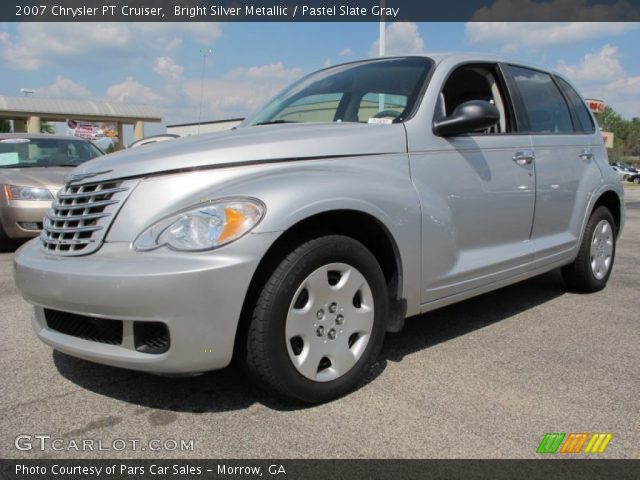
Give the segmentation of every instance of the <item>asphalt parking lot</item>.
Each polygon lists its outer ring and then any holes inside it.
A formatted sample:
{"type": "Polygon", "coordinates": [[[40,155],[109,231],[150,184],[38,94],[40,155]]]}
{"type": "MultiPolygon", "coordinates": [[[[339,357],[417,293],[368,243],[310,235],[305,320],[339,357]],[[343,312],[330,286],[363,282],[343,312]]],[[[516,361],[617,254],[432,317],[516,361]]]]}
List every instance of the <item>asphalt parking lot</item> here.
{"type": "Polygon", "coordinates": [[[360,390],[333,403],[305,408],[276,401],[249,385],[236,368],[192,378],[163,378],[93,364],[54,352],[38,341],[30,328],[30,308],[19,296],[12,279],[12,249],[0,250],[0,365],[1,373],[0,418],[0,458],[84,457],[265,458],[535,458],[535,449],[545,432],[610,432],[614,435],[603,458],[640,458],[640,374],[640,188],[626,191],[627,223],[618,247],[615,270],[606,291],[591,295],[568,294],[557,271],[408,321],[403,333],[389,335],[381,357],[360,390]],[[193,450],[156,452],[151,450],[95,451],[17,450],[14,439],[20,435],[46,435],[66,441],[91,438],[111,448],[115,439],[137,439],[142,447],[150,440],[193,440],[193,450]]]}

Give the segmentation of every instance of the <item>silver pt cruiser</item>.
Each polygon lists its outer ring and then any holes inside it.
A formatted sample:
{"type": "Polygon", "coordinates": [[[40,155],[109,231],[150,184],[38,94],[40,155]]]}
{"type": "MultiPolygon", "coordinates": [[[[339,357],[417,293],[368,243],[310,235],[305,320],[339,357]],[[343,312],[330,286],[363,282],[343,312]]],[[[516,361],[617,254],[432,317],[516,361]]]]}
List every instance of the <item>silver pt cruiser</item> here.
{"type": "Polygon", "coordinates": [[[15,280],[24,298],[34,305],[33,328],[44,342],[67,354],[114,366],[165,374],[186,374],[224,368],[235,354],[258,383],[284,398],[317,403],[339,397],[356,387],[378,355],[386,332],[401,330],[405,319],[560,267],[569,288],[589,293],[604,288],[612,271],[616,241],[624,225],[623,189],[609,165],[598,126],[576,90],[562,76],[498,58],[458,54],[374,59],[336,66],[308,75],[288,88],[235,130],[181,139],[88,162],[72,171],[46,219],[41,237],[25,245],[15,257],[15,280]]]}

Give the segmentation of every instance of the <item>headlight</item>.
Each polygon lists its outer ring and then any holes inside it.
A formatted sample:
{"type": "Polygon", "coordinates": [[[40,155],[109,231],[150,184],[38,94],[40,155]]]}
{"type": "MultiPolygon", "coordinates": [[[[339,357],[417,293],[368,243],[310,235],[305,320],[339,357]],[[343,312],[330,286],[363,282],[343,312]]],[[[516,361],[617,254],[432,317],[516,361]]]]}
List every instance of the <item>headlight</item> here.
{"type": "Polygon", "coordinates": [[[42,188],[29,187],[9,185],[5,185],[4,188],[7,200],[13,200],[46,201],[52,201],[53,197],[49,190],[42,188]]]}
{"type": "Polygon", "coordinates": [[[265,207],[261,202],[255,199],[231,199],[209,202],[190,208],[159,221],[142,232],[133,243],[135,250],[146,251],[155,249],[165,245],[175,250],[186,251],[202,251],[217,248],[238,239],[253,229],[262,218],[265,212],[265,207]]]}

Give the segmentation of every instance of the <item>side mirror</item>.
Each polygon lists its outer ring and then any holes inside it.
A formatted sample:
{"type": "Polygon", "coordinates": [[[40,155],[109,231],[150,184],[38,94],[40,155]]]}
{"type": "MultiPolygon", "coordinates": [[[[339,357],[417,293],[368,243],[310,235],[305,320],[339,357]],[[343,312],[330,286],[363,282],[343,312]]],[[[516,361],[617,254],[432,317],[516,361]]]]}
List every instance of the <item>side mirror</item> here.
{"type": "Polygon", "coordinates": [[[441,120],[434,122],[433,130],[435,134],[445,137],[469,133],[488,128],[498,123],[500,116],[499,112],[496,106],[487,101],[481,100],[472,100],[461,104],[453,111],[451,115],[441,120]]]}

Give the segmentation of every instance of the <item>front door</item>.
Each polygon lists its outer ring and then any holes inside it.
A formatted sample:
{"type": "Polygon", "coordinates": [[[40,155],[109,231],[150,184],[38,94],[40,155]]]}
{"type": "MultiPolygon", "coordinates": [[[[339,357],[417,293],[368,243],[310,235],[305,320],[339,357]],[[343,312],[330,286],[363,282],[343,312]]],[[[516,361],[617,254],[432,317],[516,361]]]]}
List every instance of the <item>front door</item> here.
{"type": "Polygon", "coordinates": [[[423,281],[422,300],[423,304],[478,288],[524,272],[532,260],[533,250],[529,241],[534,213],[535,197],[535,174],[530,136],[515,134],[515,123],[510,104],[499,69],[495,64],[459,66],[447,79],[442,88],[438,107],[443,115],[449,115],[459,103],[477,99],[494,103],[502,115],[498,125],[486,131],[446,138],[433,136],[424,150],[410,152],[412,178],[421,200],[422,208],[422,263],[423,281]]]}

